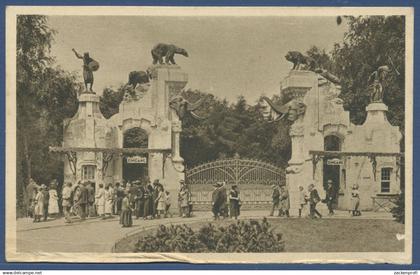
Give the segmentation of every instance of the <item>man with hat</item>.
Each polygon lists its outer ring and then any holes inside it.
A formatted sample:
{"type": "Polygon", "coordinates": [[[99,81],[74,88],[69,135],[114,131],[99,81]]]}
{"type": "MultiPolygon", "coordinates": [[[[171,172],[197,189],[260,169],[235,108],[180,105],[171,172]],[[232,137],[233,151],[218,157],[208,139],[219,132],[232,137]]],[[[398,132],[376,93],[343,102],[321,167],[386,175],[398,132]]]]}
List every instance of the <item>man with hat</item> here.
{"type": "Polygon", "coordinates": [[[158,203],[156,199],[158,198],[159,192],[159,186],[161,186],[159,179],[155,179],[153,183],[152,202],[153,200],[152,209],[152,217],[155,217],[157,213],[157,205],[158,203]]]}
{"type": "Polygon", "coordinates": [[[184,188],[185,183],[184,179],[182,179],[179,181],[180,185],[180,192],[178,192],[178,203],[179,217],[182,217],[183,212],[182,207],[182,203],[181,190],[185,189],[184,188]]]}
{"type": "Polygon", "coordinates": [[[214,185],[215,189],[212,194],[212,210],[214,217],[215,220],[219,219],[219,216],[223,210],[224,207],[227,199],[226,191],[224,188],[224,182],[218,182],[214,185]]]}
{"type": "Polygon", "coordinates": [[[86,186],[88,184],[87,180],[80,185],[80,193],[79,202],[80,216],[82,220],[84,220],[86,219],[87,209],[89,198],[89,191],[86,186]]]}
{"type": "MultiPolygon", "coordinates": [[[[276,185],[272,185],[273,192],[272,195],[272,208],[270,214],[270,216],[273,216],[276,208],[279,208],[280,198],[280,191],[279,186],[275,184],[276,185]]],[[[279,216],[281,211],[279,209],[279,216]]]]}
{"type": "Polygon", "coordinates": [[[86,188],[88,192],[88,197],[87,212],[87,216],[91,217],[95,217],[96,216],[95,205],[95,191],[94,182],[88,181],[86,188]]]}
{"type": "Polygon", "coordinates": [[[334,214],[333,208],[333,204],[335,197],[335,191],[333,186],[333,182],[330,178],[327,182],[327,185],[325,202],[327,205],[329,212],[329,214],[330,216],[334,214]]]}
{"type": "Polygon", "coordinates": [[[143,217],[144,201],[144,195],[145,189],[144,191],[144,186],[141,181],[136,181],[135,183],[137,187],[136,189],[135,198],[135,211],[136,219],[140,218],[138,217],[143,217]]]}

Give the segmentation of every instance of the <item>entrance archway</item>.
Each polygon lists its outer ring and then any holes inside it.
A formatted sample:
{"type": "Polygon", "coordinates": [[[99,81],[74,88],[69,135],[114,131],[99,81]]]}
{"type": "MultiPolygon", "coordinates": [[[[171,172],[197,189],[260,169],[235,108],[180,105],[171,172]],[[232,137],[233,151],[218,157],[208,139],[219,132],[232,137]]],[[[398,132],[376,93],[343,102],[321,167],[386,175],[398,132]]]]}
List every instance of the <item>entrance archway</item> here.
{"type": "MultiPolygon", "coordinates": [[[[144,178],[148,176],[148,154],[142,155],[123,156],[123,179],[129,181],[137,180],[144,178]]],[[[125,148],[148,148],[148,134],[144,129],[137,127],[128,130],[124,133],[123,146],[125,148]]]]}
{"type": "MultiPolygon", "coordinates": [[[[325,157],[323,163],[323,182],[324,190],[327,190],[328,180],[332,180],[336,196],[337,196],[335,201],[338,202],[338,198],[339,194],[341,177],[340,168],[341,167],[340,162],[341,160],[334,157],[325,157]]],[[[342,141],[338,136],[333,135],[329,135],[324,137],[324,151],[341,151],[341,147],[342,141]]]]}

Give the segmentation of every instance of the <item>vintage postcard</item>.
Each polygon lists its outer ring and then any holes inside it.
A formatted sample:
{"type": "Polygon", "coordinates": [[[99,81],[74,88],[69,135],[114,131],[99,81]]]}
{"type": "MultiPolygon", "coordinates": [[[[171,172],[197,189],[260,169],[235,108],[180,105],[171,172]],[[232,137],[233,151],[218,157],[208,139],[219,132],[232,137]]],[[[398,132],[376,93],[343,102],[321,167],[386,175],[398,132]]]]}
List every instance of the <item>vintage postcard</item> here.
{"type": "Polygon", "coordinates": [[[6,260],[22,262],[139,262],[249,263],[412,263],[412,242],[413,8],[207,7],[88,7],[8,6],[6,10],[6,260]]]}

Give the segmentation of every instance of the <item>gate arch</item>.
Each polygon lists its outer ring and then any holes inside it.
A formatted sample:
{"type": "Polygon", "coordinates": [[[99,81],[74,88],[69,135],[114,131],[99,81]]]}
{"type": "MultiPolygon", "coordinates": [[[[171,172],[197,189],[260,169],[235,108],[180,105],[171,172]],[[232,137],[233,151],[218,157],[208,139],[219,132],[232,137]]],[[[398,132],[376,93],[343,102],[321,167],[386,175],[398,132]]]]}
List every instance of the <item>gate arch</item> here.
{"type": "Polygon", "coordinates": [[[220,181],[225,181],[228,191],[233,184],[237,184],[240,191],[242,204],[242,208],[251,209],[265,208],[272,203],[272,185],[275,184],[285,185],[285,170],[269,163],[257,160],[233,158],[230,159],[224,159],[202,164],[186,170],[185,175],[187,185],[192,194],[192,201],[195,209],[198,210],[210,209],[212,196],[212,192],[214,189],[213,184],[220,181]]]}

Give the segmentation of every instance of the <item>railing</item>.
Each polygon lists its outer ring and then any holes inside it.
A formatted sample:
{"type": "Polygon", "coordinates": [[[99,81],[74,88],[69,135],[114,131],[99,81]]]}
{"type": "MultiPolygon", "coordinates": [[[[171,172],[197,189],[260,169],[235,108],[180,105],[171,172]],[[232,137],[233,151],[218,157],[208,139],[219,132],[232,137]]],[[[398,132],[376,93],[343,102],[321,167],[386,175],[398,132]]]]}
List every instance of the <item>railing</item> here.
{"type": "Polygon", "coordinates": [[[262,161],[247,159],[232,158],[219,160],[203,164],[186,170],[186,182],[192,194],[192,199],[195,209],[209,208],[211,204],[212,194],[214,189],[213,185],[218,182],[225,181],[228,191],[233,184],[237,185],[239,190],[243,207],[248,208],[257,208],[264,207],[271,203],[272,188],[270,187],[274,184],[285,185],[285,171],[277,166],[262,161]]]}

